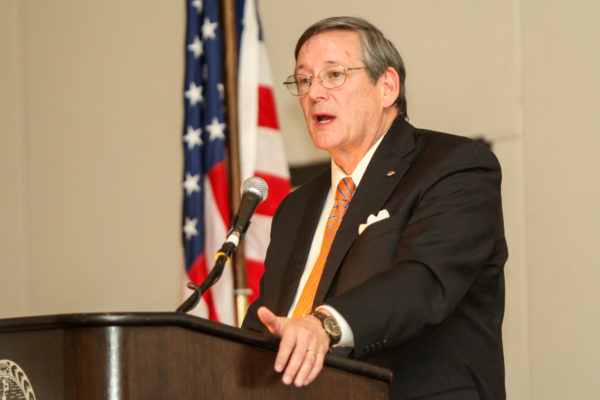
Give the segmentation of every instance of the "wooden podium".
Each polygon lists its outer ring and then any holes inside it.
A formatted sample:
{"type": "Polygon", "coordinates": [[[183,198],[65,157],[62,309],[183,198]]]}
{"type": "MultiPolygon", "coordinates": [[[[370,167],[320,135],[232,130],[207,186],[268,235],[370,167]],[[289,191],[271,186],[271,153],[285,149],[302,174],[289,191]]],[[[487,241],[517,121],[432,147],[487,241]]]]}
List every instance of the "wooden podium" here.
{"type": "Polygon", "coordinates": [[[109,313],[105,314],[79,314],[0,319],[0,396],[7,394],[7,399],[18,398],[17,378],[10,378],[21,374],[22,386],[27,379],[37,400],[92,399],[342,399],[388,399],[388,387],[392,377],[389,370],[335,355],[328,355],[322,372],[312,385],[301,388],[282,385],[280,374],[272,370],[278,341],[273,338],[180,313],[109,313]]]}

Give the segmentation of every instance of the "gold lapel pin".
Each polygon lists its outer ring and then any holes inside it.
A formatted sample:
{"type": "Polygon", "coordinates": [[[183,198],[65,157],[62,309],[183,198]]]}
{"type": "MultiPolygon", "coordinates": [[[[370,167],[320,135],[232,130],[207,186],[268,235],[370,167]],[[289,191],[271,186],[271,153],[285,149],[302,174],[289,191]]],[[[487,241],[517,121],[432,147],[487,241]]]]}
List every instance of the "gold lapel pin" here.
{"type": "Polygon", "coordinates": [[[391,170],[387,172],[386,176],[388,177],[393,176],[396,172],[393,170],[391,170]]]}

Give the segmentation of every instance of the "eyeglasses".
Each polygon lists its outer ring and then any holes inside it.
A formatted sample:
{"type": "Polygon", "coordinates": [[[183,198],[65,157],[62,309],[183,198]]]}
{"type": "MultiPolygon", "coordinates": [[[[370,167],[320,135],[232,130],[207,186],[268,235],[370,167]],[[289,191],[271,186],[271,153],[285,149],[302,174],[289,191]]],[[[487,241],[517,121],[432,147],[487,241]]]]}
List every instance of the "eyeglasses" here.
{"type": "MultiPolygon", "coordinates": [[[[333,66],[322,70],[316,75],[320,84],[327,89],[333,89],[341,86],[346,82],[347,71],[349,71],[365,69],[367,67],[355,67],[333,66]]],[[[300,74],[289,75],[283,83],[292,95],[297,96],[303,96],[308,93],[314,77],[314,75],[300,74]]]]}

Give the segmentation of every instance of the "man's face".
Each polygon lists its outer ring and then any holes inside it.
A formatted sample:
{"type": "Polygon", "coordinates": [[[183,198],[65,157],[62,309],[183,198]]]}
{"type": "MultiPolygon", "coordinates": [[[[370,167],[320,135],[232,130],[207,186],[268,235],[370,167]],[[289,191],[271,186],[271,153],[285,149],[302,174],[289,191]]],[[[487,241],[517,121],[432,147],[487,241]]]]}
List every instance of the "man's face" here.
{"type": "Polygon", "coordinates": [[[328,151],[338,162],[337,157],[362,157],[368,149],[380,136],[384,110],[383,103],[383,86],[380,79],[376,84],[371,82],[365,69],[346,72],[346,81],[341,87],[330,89],[323,87],[315,76],[323,69],[334,66],[355,67],[365,67],[361,58],[362,52],[359,34],[349,31],[334,30],[317,34],[303,44],[298,55],[295,74],[315,75],[308,93],[300,97],[300,101],[311,138],[316,147],[328,151]]]}

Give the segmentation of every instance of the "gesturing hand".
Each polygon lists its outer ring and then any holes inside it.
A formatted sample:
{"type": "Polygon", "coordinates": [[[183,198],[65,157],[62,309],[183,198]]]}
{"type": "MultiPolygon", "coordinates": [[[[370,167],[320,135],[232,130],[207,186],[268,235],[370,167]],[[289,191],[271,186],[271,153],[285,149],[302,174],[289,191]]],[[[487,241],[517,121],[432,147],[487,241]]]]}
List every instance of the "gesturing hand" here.
{"type": "Polygon", "coordinates": [[[325,357],[328,350],[330,340],[321,323],[316,317],[309,315],[302,318],[293,319],[277,316],[266,307],[260,307],[257,312],[260,319],[271,333],[281,338],[279,348],[274,367],[277,372],[281,372],[285,369],[282,380],[284,384],[289,385],[293,381],[295,386],[300,387],[310,384],[318,375],[322,369],[325,357]]]}

